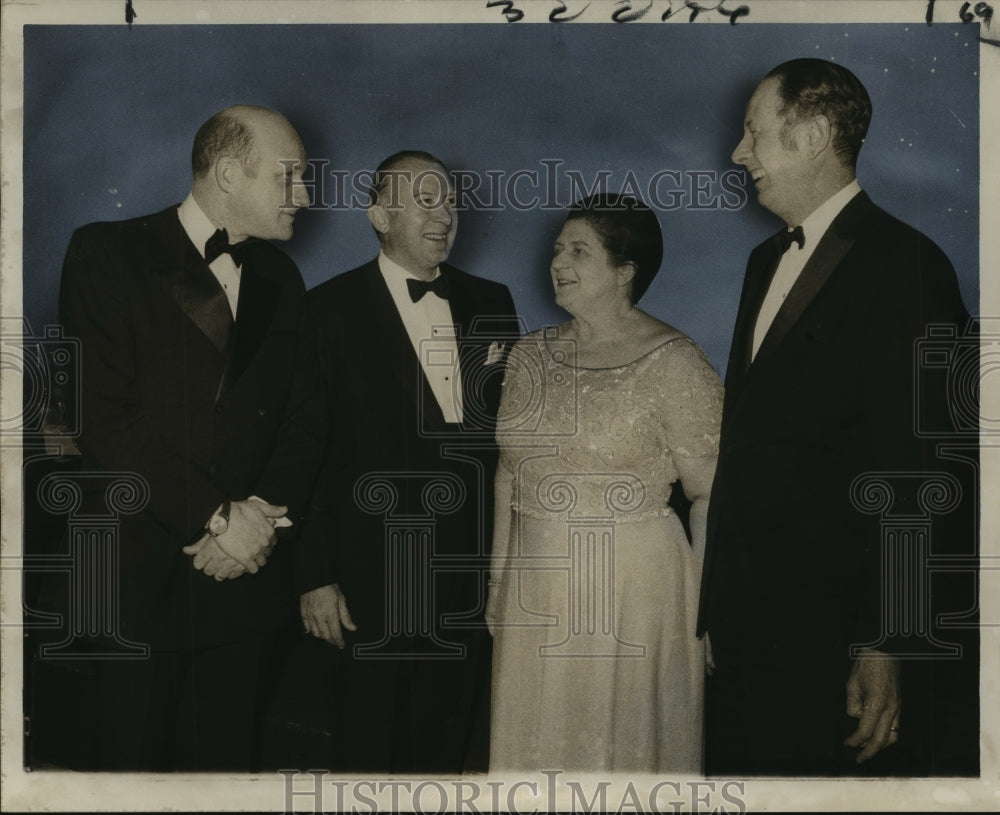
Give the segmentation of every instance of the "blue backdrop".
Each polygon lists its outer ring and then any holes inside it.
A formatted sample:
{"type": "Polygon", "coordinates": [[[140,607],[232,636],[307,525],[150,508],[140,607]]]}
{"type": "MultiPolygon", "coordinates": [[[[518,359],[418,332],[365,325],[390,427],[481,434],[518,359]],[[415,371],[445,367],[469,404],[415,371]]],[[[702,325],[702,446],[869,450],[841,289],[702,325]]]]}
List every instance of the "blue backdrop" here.
{"type": "Polygon", "coordinates": [[[73,228],[90,221],[129,218],[179,202],[190,189],[189,147],[197,127],[217,109],[240,101],[281,110],[298,129],[325,182],[321,202],[297,217],[295,237],[286,245],[310,287],[373,256],[378,247],[362,209],[345,205],[341,179],[402,148],[429,149],[456,170],[477,173],[485,184],[467,198],[451,260],[461,268],[507,283],[529,328],[566,319],[552,301],[547,271],[551,245],[563,217],[557,206],[570,203],[573,175],[589,189],[604,171],[609,190],[630,184],[645,197],[656,178],[665,245],[664,268],[643,301],[644,308],[690,334],[723,372],[747,253],[779,225],[731,175],[730,153],[740,137],[745,103],[760,77],[777,63],[800,55],[830,58],[854,70],[874,99],[874,120],[859,165],[859,177],[875,201],[931,236],[953,259],[969,310],[978,312],[978,52],[976,27],[956,25],[539,25],[169,26],[33,26],[25,28],[24,195],[24,311],[36,332],[55,320],[61,260],[73,228]]]}

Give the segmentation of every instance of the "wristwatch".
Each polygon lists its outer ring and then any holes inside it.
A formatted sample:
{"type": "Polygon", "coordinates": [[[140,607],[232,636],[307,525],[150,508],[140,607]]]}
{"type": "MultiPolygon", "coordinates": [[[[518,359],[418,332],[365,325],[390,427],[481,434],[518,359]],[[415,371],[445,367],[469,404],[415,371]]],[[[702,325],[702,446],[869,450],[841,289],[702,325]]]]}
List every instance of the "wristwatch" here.
{"type": "Polygon", "coordinates": [[[214,537],[220,536],[227,531],[229,525],[231,509],[231,501],[227,498],[221,506],[209,520],[207,527],[210,534],[214,537]]]}

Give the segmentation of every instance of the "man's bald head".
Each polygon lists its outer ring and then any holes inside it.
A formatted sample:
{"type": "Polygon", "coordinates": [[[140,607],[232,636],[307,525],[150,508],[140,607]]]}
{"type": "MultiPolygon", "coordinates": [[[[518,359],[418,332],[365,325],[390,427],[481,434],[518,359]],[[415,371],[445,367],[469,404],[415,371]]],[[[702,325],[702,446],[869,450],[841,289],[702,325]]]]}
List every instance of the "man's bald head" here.
{"type": "Polygon", "coordinates": [[[254,150],[256,136],[262,125],[283,126],[291,130],[291,125],[278,113],[265,107],[252,105],[233,105],[215,114],[200,127],[195,137],[192,152],[192,171],[196,179],[205,177],[220,157],[227,156],[238,160],[248,175],[256,175],[259,157],[254,150]]]}
{"type": "Polygon", "coordinates": [[[253,237],[269,240],[288,240],[291,236],[294,216],[297,210],[310,205],[310,197],[303,176],[307,163],[304,147],[295,130],[285,118],[273,110],[258,106],[238,105],[224,109],[209,119],[196,133],[192,154],[193,177],[192,194],[198,205],[215,226],[226,229],[231,242],[253,237]]]}

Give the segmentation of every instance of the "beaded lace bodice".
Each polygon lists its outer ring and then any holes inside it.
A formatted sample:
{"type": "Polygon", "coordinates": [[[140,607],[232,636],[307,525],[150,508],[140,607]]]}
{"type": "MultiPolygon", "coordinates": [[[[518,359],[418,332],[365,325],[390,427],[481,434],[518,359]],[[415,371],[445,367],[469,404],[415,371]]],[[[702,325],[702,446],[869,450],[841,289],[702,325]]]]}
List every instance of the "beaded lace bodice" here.
{"type": "Polygon", "coordinates": [[[515,478],[511,504],[520,514],[541,519],[562,518],[628,522],[669,514],[668,498],[685,459],[717,454],[723,388],[701,349],[685,336],[669,340],[629,363],[611,368],[590,368],[575,366],[574,345],[549,329],[526,336],[511,352],[501,402],[498,431],[501,465],[515,478]]]}

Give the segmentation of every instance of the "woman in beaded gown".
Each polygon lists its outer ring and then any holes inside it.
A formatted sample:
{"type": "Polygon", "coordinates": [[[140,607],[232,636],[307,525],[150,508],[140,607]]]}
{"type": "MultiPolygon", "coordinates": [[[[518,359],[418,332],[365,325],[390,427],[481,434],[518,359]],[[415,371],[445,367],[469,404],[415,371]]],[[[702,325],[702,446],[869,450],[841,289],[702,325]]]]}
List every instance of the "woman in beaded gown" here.
{"type": "Polygon", "coordinates": [[[525,336],[510,353],[497,430],[500,454],[496,480],[496,513],[487,620],[494,637],[490,768],[493,772],[551,769],[570,771],[701,772],[705,646],[695,635],[707,502],[715,469],[723,386],[699,347],[683,334],[634,307],[661,265],[662,239],[657,218],[641,201],[601,194],[574,204],[556,241],[550,270],[557,303],[572,315],[570,322],[525,336]],[[691,502],[691,542],[667,501],[679,483],[691,502]]]}

